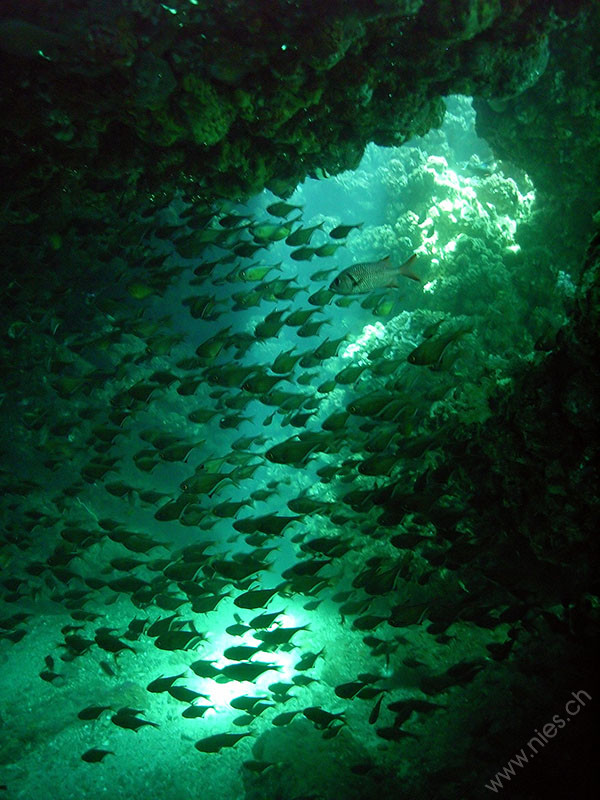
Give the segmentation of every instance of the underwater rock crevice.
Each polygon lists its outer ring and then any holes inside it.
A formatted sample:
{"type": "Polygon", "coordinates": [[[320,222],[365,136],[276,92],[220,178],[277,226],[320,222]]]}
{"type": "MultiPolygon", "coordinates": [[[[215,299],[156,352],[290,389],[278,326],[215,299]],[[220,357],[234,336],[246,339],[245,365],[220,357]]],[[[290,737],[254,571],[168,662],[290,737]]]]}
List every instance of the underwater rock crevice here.
{"type": "Polygon", "coordinates": [[[132,1],[99,4],[63,4],[58,8],[12,2],[4,3],[0,20],[0,62],[5,76],[1,98],[2,167],[14,176],[2,206],[8,231],[17,239],[19,231],[5,211],[35,214],[41,236],[70,225],[79,212],[67,206],[63,219],[47,214],[47,207],[64,207],[63,187],[73,187],[88,207],[107,214],[112,206],[135,207],[141,196],[172,197],[176,186],[209,200],[210,194],[242,200],[268,186],[281,195],[289,194],[302,179],[323,169],[331,174],[355,167],[368,141],[395,146],[440,124],[442,118],[441,95],[460,92],[490,97],[513,96],[535,79],[535,52],[543,50],[548,32],[582,18],[591,3],[581,0],[564,9],[561,4],[497,3],[378,2],[353,6],[327,3],[211,4],[176,0],[168,6],[132,1]],[[95,192],[93,183],[127,175],[119,189],[95,192]]]}

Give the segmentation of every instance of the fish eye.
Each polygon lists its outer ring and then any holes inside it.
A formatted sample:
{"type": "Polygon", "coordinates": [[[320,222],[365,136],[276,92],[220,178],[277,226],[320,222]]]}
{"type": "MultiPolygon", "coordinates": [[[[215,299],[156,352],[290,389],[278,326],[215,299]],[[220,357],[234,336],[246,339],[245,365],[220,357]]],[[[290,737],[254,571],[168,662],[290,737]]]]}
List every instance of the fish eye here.
{"type": "Polygon", "coordinates": [[[181,484],[181,488],[183,491],[187,491],[189,487],[187,483],[186,484],[185,482],[181,484]]]}

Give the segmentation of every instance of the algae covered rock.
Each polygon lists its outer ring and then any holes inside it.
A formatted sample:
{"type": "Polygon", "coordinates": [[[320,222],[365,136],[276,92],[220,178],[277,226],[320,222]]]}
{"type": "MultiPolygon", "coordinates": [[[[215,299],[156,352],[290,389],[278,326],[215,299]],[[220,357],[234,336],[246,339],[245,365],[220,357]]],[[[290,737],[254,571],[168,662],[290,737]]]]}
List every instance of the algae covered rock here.
{"type": "Polygon", "coordinates": [[[207,81],[195,75],[186,75],[182,82],[183,93],[178,98],[178,105],[182,111],[191,132],[193,141],[201,146],[208,147],[217,143],[225,137],[236,115],[234,106],[207,81]]]}
{"type": "Polygon", "coordinates": [[[177,86],[177,82],[168,62],[150,52],[144,52],[135,64],[134,95],[134,103],[141,108],[146,108],[150,110],[156,110],[164,106],[168,98],[177,86]]]}
{"type": "MultiPolygon", "coordinates": [[[[68,4],[59,8],[9,0],[0,29],[0,45],[6,102],[3,108],[4,153],[34,149],[37,175],[69,170],[91,165],[99,174],[127,161],[130,175],[141,176],[138,187],[159,193],[173,174],[172,164],[185,165],[190,180],[215,184],[230,197],[260,189],[267,180],[284,192],[321,168],[331,175],[355,167],[369,141],[394,147],[441,124],[444,112],[441,96],[457,92],[476,93],[493,101],[518,95],[543,75],[554,30],[562,25],[578,25],[589,3],[582,0],[555,8],[530,1],[466,0],[436,3],[413,0],[350,5],[339,2],[291,3],[274,0],[266,14],[260,5],[237,2],[152,4],[145,1],[68,4]],[[261,155],[240,179],[238,161],[226,155],[257,150],[261,155]],[[232,145],[215,156],[211,149],[227,140],[232,145]],[[43,147],[50,127],[53,152],[43,147]]],[[[26,188],[27,176],[21,172],[15,179],[26,188]]]]}
{"type": "Polygon", "coordinates": [[[501,0],[441,0],[440,2],[428,3],[423,10],[423,15],[437,33],[445,38],[460,40],[468,40],[491,27],[496,20],[502,15],[503,11],[501,0]]]}

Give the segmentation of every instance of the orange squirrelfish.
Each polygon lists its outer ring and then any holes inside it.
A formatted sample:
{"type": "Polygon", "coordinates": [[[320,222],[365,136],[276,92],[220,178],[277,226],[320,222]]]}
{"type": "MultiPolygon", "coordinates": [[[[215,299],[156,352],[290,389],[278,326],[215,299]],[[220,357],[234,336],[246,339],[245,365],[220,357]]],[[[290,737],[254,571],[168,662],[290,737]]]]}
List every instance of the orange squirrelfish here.
{"type": "Polygon", "coordinates": [[[399,284],[399,278],[403,276],[419,282],[420,278],[411,271],[410,266],[418,255],[414,254],[404,263],[399,268],[392,265],[390,256],[375,262],[364,262],[352,265],[341,272],[331,283],[329,289],[339,294],[350,295],[366,293],[375,289],[389,287],[397,288],[399,284]]]}

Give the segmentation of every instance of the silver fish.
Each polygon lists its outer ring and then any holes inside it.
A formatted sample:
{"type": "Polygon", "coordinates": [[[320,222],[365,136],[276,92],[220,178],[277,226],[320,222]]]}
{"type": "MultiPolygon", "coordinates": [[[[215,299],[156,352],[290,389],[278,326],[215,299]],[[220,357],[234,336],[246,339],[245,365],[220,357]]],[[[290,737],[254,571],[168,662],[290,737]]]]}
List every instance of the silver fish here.
{"type": "Polygon", "coordinates": [[[392,265],[390,256],[375,262],[364,262],[352,265],[341,272],[331,283],[329,289],[335,293],[347,295],[362,294],[375,289],[388,287],[396,289],[399,285],[398,278],[403,276],[419,282],[420,278],[411,271],[410,266],[418,255],[414,254],[404,263],[398,267],[392,265]]]}

